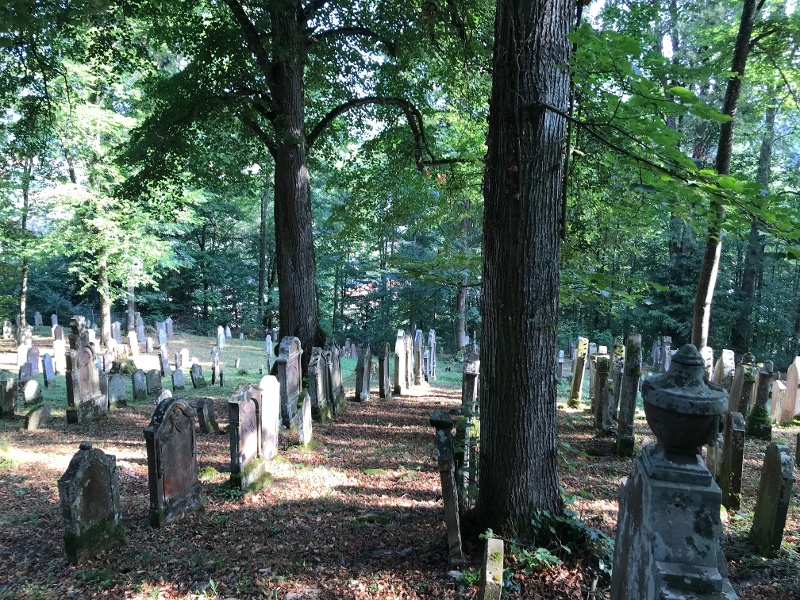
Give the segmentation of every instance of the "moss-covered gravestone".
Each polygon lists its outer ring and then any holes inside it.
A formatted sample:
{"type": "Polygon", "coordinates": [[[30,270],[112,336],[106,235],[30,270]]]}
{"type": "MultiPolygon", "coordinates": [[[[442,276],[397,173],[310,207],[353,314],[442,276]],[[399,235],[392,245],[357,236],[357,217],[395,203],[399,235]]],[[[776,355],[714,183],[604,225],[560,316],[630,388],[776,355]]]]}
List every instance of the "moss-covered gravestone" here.
{"type": "Polygon", "coordinates": [[[248,491],[259,489],[263,486],[266,479],[265,458],[262,453],[263,419],[263,409],[260,388],[252,385],[241,384],[236,390],[228,402],[231,463],[231,472],[230,481],[231,487],[248,491]]]}
{"type": "Polygon", "coordinates": [[[146,372],[145,376],[146,380],[146,388],[148,396],[157,396],[161,393],[162,389],[161,375],[158,369],[153,369],[146,372]]]}
{"type": "Polygon", "coordinates": [[[168,398],[158,404],[150,423],[144,431],[147,449],[149,491],[150,495],[150,524],[156,528],[176,520],[185,513],[203,509],[198,478],[194,420],[196,411],[183,399],[168,398]]]}
{"type": "Polygon", "coordinates": [[[64,522],[64,540],[66,553],[70,562],[76,564],[92,557],[103,551],[110,550],[118,547],[124,543],[124,531],[121,522],[118,480],[115,456],[106,454],[98,449],[93,449],[91,443],[81,442],[79,450],[73,457],[67,470],[58,482],[61,509],[64,522]]]}
{"type": "Polygon", "coordinates": [[[323,354],[327,371],[327,387],[329,391],[329,397],[331,401],[334,415],[342,414],[346,409],[347,403],[342,379],[341,362],[341,351],[338,345],[331,336],[326,342],[325,350],[323,354]]]}
{"type": "Polygon", "coordinates": [[[309,392],[311,400],[311,410],[313,419],[322,422],[329,422],[332,413],[330,396],[330,392],[328,388],[327,367],[321,348],[312,348],[311,358],[309,363],[308,372],[308,380],[309,392]]]}
{"type": "Polygon", "coordinates": [[[750,540],[762,556],[775,556],[779,552],[795,479],[793,458],[788,446],[770,443],[766,449],[761,475],[752,526],[749,535],[750,540]]]}
{"type": "Polygon", "coordinates": [[[770,395],[774,378],[773,373],[773,365],[772,361],[765,361],[761,366],[758,372],[757,381],[755,388],[755,401],[751,411],[747,416],[746,423],[746,429],[748,437],[754,437],[768,441],[771,440],[772,431],[769,410],[770,395]]]}
{"type": "Polygon", "coordinates": [[[190,377],[194,388],[196,389],[203,388],[207,385],[202,372],[202,366],[198,363],[193,363],[190,368],[190,377]]]}
{"type": "Polygon", "coordinates": [[[133,397],[135,401],[144,401],[147,397],[146,379],[144,371],[141,369],[136,369],[132,374],[132,383],[133,397]]]}
{"type": "Polygon", "coordinates": [[[582,393],[583,381],[585,371],[588,349],[588,338],[581,337],[578,340],[576,351],[576,357],[573,363],[573,372],[570,395],[568,402],[569,407],[577,408],[580,405],[582,393]]]}

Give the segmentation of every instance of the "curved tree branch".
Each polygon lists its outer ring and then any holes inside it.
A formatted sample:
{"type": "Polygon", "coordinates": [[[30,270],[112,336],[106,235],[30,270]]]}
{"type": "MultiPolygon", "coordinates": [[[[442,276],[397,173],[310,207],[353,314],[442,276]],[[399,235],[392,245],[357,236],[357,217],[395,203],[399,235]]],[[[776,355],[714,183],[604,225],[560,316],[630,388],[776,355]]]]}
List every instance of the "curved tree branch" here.
{"type": "Polygon", "coordinates": [[[241,4],[238,0],[224,0],[225,4],[229,7],[232,12],[235,19],[243,33],[247,46],[253,54],[260,71],[265,78],[269,81],[270,77],[270,62],[265,50],[261,43],[261,37],[253,22],[250,19],[241,4]]]}
{"type": "Polygon", "coordinates": [[[276,150],[273,141],[267,133],[251,118],[245,115],[239,115],[239,119],[260,139],[273,157],[274,159],[276,155],[276,150]]]}
{"type": "Polygon", "coordinates": [[[319,42],[330,38],[352,36],[362,36],[374,39],[383,44],[387,49],[389,57],[396,58],[396,45],[390,40],[378,33],[366,27],[360,26],[354,26],[350,27],[344,27],[320,31],[313,34],[311,39],[315,42],[319,42]]]}

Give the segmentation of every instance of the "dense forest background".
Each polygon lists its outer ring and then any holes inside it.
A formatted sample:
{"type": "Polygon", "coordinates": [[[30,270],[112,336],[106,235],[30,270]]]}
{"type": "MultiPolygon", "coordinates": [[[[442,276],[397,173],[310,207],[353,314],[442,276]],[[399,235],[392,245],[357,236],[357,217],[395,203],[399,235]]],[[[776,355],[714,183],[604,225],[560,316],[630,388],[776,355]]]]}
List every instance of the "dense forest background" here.
{"type": "MultiPolygon", "coordinates": [[[[273,118],[256,56],[245,51],[246,37],[235,0],[113,3],[10,0],[0,10],[0,316],[12,320],[20,310],[67,317],[78,312],[97,322],[102,298],[122,322],[130,297],[148,322],[171,316],[186,330],[211,333],[221,323],[255,337],[278,323],[277,243],[291,244],[275,230],[273,173],[279,137],[261,124],[273,118]]],[[[800,294],[798,84],[800,49],[795,3],[767,0],[759,3],[737,115],[730,176],[713,171],[723,103],[743,2],[608,1],[583,7],[573,41],[570,137],[565,186],[559,335],[563,345],[580,334],[609,345],[615,336],[638,330],[646,340],[670,334],[676,347],[690,340],[692,310],[714,203],[724,204],[722,251],[708,345],[751,352],[783,369],[800,350],[800,294]]],[[[364,341],[393,340],[396,327],[436,328],[440,346],[453,353],[480,329],[482,183],[491,70],[493,5],[481,0],[438,4],[427,2],[308,3],[308,27],[342,34],[319,36],[304,51],[306,113],[317,292],[322,328],[329,334],[364,341]]],[[[259,9],[245,6],[255,22],[259,9]]]]}

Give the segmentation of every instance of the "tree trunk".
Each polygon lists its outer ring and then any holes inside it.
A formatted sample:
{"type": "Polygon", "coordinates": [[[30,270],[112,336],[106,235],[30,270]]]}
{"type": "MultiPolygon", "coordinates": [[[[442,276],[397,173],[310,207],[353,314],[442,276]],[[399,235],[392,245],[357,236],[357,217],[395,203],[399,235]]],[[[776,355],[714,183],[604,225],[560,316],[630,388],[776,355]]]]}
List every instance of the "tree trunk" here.
{"type": "Polygon", "coordinates": [[[135,286],[129,285],[127,289],[128,302],[127,313],[127,331],[130,332],[135,330],[135,314],[136,310],[135,299],[135,286]]]}
{"type": "Polygon", "coordinates": [[[23,334],[27,326],[26,314],[27,306],[27,297],[29,270],[27,231],[27,220],[30,207],[30,184],[33,167],[33,157],[27,157],[23,168],[22,185],[22,193],[23,203],[20,224],[22,248],[21,274],[20,275],[21,282],[19,302],[19,323],[17,331],[17,342],[21,343],[23,338],[23,334]]]}
{"type": "MultiPolygon", "coordinates": [[[[748,351],[752,330],[752,321],[751,317],[754,303],[754,296],[755,284],[760,274],[763,265],[764,247],[759,230],[759,223],[757,219],[752,219],[740,290],[741,306],[732,330],[731,335],[733,350],[740,355],[748,351]]],[[[765,127],[760,150],[757,179],[766,191],[769,186],[770,172],[775,123],[777,109],[773,104],[766,109],[765,118],[765,127]]]]}
{"type": "MultiPolygon", "coordinates": [[[[722,112],[731,117],[730,121],[721,125],[715,168],[719,174],[730,174],[730,164],[733,144],[734,124],[748,55],[750,48],[750,39],[757,14],[761,6],[756,0],[744,0],[742,15],[732,60],[732,75],[728,80],[724,104],[722,112]]],[[[710,321],[710,312],[719,266],[722,242],[722,223],[724,216],[724,206],[714,199],[711,206],[712,220],[708,227],[706,246],[692,317],[692,342],[699,350],[707,346],[710,321]]]]}
{"type": "Polygon", "coordinates": [[[568,63],[571,47],[565,36],[571,29],[575,5],[569,0],[498,0],[495,24],[494,65],[484,186],[484,251],[481,354],[480,429],[480,482],[477,503],[478,526],[508,534],[529,533],[531,514],[537,510],[562,511],[557,475],[555,358],[558,311],[560,240],[559,236],[562,165],[566,130],[564,119],[546,109],[545,104],[566,113],[569,89],[568,63]]]}
{"type": "Polygon", "coordinates": [[[266,279],[266,275],[267,269],[266,265],[267,225],[267,215],[269,199],[269,191],[265,190],[261,200],[260,213],[259,242],[259,263],[258,286],[258,298],[257,302],[259,323],[265,324],[264,320],[266,279]]]}
{"type": "Polygon", "coordinates": [[[288,0],[275,0],[271,9],[273,52],[270,85],[274,105],[276,138],[274,215],[275,219],[277,269],[278,276],[280,336],[297,336],[304,350],[302,357],[303,373],[307,372],[312,346],[324,344],[324,334],[319,327],[319,312],[315,280],[316,268],[313,234],[309,176],[307,162],[305,130],[304,69],[304,38],[296,13],[296,3],[288,0]]]}
{"type": "Polygon", "coordinates": [[[456,349],[460,349],[467,345],[467,328],[466,317],[467,301],[469,293],[468,282],[468,276],[464,274],[458,288],[456,302],[457,319],[455,337],[456,349]]]}
{"type": "Polygon", "coordinates": [[[107,256],[104,254],[98,258],[98,290],[100,298],[100,336],[103,348],[108,348],[109,342],[111,338],[111,298],[107,256]]]}

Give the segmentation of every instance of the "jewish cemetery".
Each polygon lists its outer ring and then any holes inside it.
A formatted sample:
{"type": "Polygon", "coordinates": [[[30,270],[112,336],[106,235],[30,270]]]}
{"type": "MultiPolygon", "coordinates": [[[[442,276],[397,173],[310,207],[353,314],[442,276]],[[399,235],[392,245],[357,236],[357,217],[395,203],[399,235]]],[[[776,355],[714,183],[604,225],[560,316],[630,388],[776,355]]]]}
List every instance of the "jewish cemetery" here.
{"type": "Polygon", "coordinates": [[[563,600],[800,600],[800,502],[796,484],[800,445],[800,52],[797,2],[486,0],[435,3],[229,0],[222,2],[70,2],[10,0],[0,4],[0,478],[0,600],[563,600]]]}

